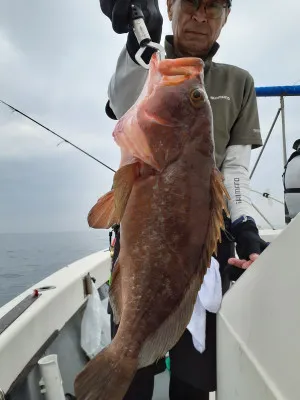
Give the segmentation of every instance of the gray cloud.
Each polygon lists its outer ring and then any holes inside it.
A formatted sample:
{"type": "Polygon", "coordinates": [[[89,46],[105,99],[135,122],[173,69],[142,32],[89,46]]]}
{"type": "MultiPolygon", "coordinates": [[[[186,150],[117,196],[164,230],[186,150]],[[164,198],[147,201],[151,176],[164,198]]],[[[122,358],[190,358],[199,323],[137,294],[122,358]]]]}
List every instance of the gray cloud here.
{"type": "MultiPolygon", "coordinates": [[[[39,0],[2,0],[0,18],[0,97],[64,136],[114,168],[118,168],[119,150],[112,138],[114,122],[108,119],[104,111],[108,83],[115,67],[118,55],[125,42],[125,35],[117,35],[112,31],[109,20],[101,14],[98,0],[69,0],[48,2],[39,0]]],[[[87,229],[86,216],[90,208],[100,195],[110,189],[112,173],[66,144],[56,147],[60,141],[49,133],[0,105],[0,231],[46,231],[87,229]]],[[[248,70],[253,76],[257,86],[291,84],[300,78],[299,66],[300,56],[296,49],[296,41],[300,33],[297,17],[300,13],[300,4],[288,0],[280,7],[270,0],[254,1],[246,5],[242,2],[234,1],[232,12],[219,40],[221,47],[215,61],[235,64],[248,70]]],[[[282,186],[281,182],[282,166],[280,127],[279,121],[253,180],[253,188],[263,191],[269,188],[272,193],[282,198],[282,186]]],[[[289,153],[294,140],[299,137],[299,98],[286,99],[286,112],[289,153]]],[[[263,137],[265,138],[279,105],[279,99],[258,99],[263,137]]],[[[269,209],[265,199],[258,199],[254,196],[255,200],[272,221],[282,223],[282,208],[276,205],[269,209]]],[[[165,18],[164,34],[171,32],[166,13],[165,3],[161,1],[161,9],[165,18]]],[[[260,151],[256,150],[253,154],[252,165],[260,151]]]]}

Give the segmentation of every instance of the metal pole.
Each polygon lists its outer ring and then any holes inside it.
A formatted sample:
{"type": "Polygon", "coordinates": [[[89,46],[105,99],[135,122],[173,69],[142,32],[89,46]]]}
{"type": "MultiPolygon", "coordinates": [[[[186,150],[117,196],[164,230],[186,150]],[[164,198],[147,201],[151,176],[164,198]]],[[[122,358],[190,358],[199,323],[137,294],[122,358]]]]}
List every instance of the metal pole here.
{"type": "Polygon", "coordinates": [[[278,118],[281,111],[281,108],[279,108],[270,130],[264,144],[262,149],[254,166],[250,175],[250,179],[251,179],[258,164],[266,146],[272,132],[274,128],[278,118]]]}
{"type": "Polygon", "coordinates": [[[287,161],[287,157],[286,142],[286,138],[285,121],[285,109],[284,98],[282,95],[280,98],[281,108],[282,114],[281,112],[282,118],[282,130],[283,148],[283,156],[284,166],[286,165],[287,161]]]}
{"type": "Polygon", "coordinates": [[[260,211],[254,204],[252,201],[252,205],[254,208],[261,216],[269,225],[274,231],[275,229],[271,223],[260,211]]]}

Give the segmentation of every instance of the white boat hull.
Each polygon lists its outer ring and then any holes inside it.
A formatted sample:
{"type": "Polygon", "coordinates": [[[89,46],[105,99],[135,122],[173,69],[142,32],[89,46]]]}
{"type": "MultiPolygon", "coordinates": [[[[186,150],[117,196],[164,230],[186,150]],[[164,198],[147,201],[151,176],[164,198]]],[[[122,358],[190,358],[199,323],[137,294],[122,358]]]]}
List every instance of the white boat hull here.
{"type": "Polygon", "coordinates": [[[218,393],[217,400],[231,400],[235,399],[246,400],[298,400],[300,396],[299,378],[300,362],[300,315],[299,311],[300,299],[299,283],[300,279],[300,266],[298,254],[300,223],[300,214],[288,226],[271,244],[263,253],[251,268],[247,271],[243,275],[224,297],[218,316],[217,328],[218,346],[218,393]]]}
{"type": "MultiPolygon", "coordinates": [[[[80,332],[82,316],[87,298],[85,291],[84,279],[88,276],[94,276],[101,298],[106,297],[108,288],[106,284],[110,274],[111,260],[109,251],[100,251],[63,268],[23,293],[4,306],[0,310],[0,320],[11,312],[16,312],[15,307],[36,289],[49,286],[55,288],[44,291],[11,325],[0,334],[0,389],[11,395],[10,400],[44,400],[39,383],[42,375],[37,364],[39,359],[49,354],[57,354],[64,392],[73,394],[74,378],[88,360],[80,346],[80,332]]],[[[248,397],[233,397],[226,382],[227,377],[230,382],[234,380],[237,373],[244,376],[238,379],[243,380],[246,388],[256,384],[249,371],[245,376],[236,370],[240,367],[236,363],[235,357],[238,346],[234,338],[235,333],[228,330],[227,322],[228,320],[227,311],[231,304],[244,304],[244,294],[240,287],[245,284],[247,278],[242,277],[226,295],[219,319],[219,335],[218,383],[219,387],[218,400],[248,399],[248,397]],[[223,342],[228,346],[228,351],[224,351],[223,342]],[[232,368],[227,367],[232,364],[232,368]],[[229,398],[226,393],[230,393],[229,398]]],[[[163,400],[168,398],[168,370],[161,374],[156,376],[156,385],[153,400],[163,400]]],[[[266,240],[271,241],[278,235],[278,231],[264,231],[260,233],[266,240]]],[[[267,256],[263,255],[257,263],[262,265],[267,256]]],[[[264,400],[269,397],[250,397],[254,399],[264,400]]],[[[266,255],[273,254],[273,245],[270,251],[266,251],[266,255]]],[[[248,280],[252,276],[250,270],[247,274],[248,280]]],[[[274,268],[274,259],[270,268],[274,268]]],[[[260,301],[265,302],[265,295],[260,301]]],[[[241,314],[239,322],[243,321],[241,314]]],[[[214,399],[214,394],[210,397],[214,399]]]]}

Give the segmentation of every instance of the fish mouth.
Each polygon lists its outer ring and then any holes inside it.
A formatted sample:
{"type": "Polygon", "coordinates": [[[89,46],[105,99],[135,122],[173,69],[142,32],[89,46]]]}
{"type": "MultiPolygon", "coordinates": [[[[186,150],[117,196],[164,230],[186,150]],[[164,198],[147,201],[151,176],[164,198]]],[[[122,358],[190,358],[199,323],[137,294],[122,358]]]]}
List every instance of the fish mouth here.
{"type": "Polygon", "coordinates": [[[161,61],[159,65],[159,71],[163,76],[161,84],[167,86],[174,86],[182,83],[187,80],[192,78],[199,77],[203,74],[204,66],[204,62],[200,58],[192,57],[186,57],[184,58],[180,58],[175,60],[171,60],[167,59],[161,61]]]}
{"type": "Polygon", "coordinates": [[[165,86],[174,86],[178,85],[182,83],[191,77],[187,75],[176,75],[174,76],[164,76],[162,80],[162,85],[165,86]]]}

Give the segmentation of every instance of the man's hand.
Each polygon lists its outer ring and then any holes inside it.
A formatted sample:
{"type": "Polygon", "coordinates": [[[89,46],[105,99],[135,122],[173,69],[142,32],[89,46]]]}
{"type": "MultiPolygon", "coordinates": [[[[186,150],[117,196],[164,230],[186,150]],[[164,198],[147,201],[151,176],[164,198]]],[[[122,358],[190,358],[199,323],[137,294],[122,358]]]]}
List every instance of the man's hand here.
{"type": "MultiPolygon", "coordinates": [[[[131,8],[131,4],[139,5],[143,13],[146,26],[152,41],[156,43],[160,43],[162,32],[163,19],[159,9],[158,0],[100,0],[100,6],[102,11],[112,22],[112,28],[117,34],[128,33],[126,46],[128,53],[133,61],[136,62],[135,57],[136,52],[139,50],[139,44],[132,29],[131,8]]],[[[147,64],[149,62],[152,55],[155,50],[148,47],[142,56],[142,57],[147,64]]]]}
{"type": "Polygon", "coordinates": [[[232,232],[235,238],[237,244],[236,248],[239,258],[231,258],[228,260],[228,264],[225,269],[226,273],[232,281],[237,281],[244,272],[259,256],[268,245],[269,244],[260,238],[258,230],[256,225],[253,219],[248,219],[245,223],[242,218],[242,221],[237,223],[238,224],[233,225],[232,232]]]}
{"type": "Polygon", "coordinates": [[[120,34],[129,32],[130,16],[130,9],[131,1],[127,0],[100,0],[100,6],[103,13],[111,20],[113,29],[116,33],[120,34]]]}
{"type": "Polygon", "coordinates": [[[251,267],[250,266],[259,256],[260,255],[254,253],[250,255],[249,260],[234,258],[232,258],[228,259],[228,263],[225,268],[224,270],[224,274],[228,277],[230,281],[236,281],[240,278],[247,268],[251,267]]]}
{"type": "Polygon", "coordinates": [[[131,22],[131,4],[135,4],[140,6],[142,11],[144,15],[146,25],[151,37],[153,41],[158,42],[160,41],[160,38],[162,29],[163,19],[159,9],[158,0],[100,0],[100,6],[102,11],[112,22],[112,26],[114,31],[119,34],[126,33],[130,32],[131,22]]]}
{"type": "Polygon", "coordinates": [[[249,260],[235,258],[231,258],[228,260],[228,264],[245,270],[245,269],[249,268],[252,263],[259,257],[259,254],[254,253],[250,255],[249,260]]]}
{"type": "Polygon", "coordinates": [[[237,245],[236,250],[240,260],[250,261],[250,255],[256,254],[258,255],[262,253],[269,243],[265,242],[259,235],[259,232],[254,220],[248,217],[247,221],[242,220],[242,221],[232,225],[232,232],[234,236],[237,245]]]}

